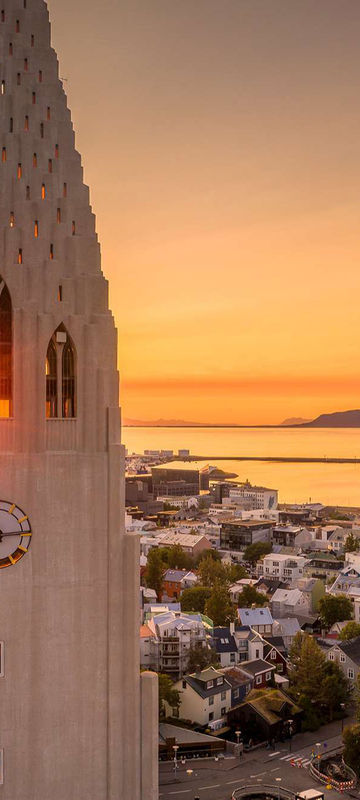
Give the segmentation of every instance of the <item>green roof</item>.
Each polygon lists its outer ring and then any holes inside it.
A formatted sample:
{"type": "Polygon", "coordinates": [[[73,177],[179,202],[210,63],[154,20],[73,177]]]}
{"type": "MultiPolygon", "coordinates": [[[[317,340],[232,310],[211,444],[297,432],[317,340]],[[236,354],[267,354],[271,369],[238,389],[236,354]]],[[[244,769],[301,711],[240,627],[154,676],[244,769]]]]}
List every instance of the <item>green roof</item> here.
{"type": "Polygon", "coordinates": [[[249,705],[255,709],[266,721],[273,724],[282,720],[281,710],[286,703],[289,707],[290,713],[294,715],[300,713],[302,709],[293,702],[290,697],[285,694],[280,690],[276,689],[262,689],[264,690],[253,689],[248,695],[242,706],[249,705]]]}

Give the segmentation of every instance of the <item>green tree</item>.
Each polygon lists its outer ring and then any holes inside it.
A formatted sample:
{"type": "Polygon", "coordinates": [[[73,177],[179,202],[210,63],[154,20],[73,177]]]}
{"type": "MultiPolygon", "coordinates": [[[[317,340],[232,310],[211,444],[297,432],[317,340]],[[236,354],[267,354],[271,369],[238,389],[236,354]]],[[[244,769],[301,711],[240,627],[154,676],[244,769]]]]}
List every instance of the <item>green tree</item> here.
{"type": "Polygon", "coordinates": [[[355,552],[359,550],[360,548],[360,543],[359,539],[356,538],[352,532],[347,536],[344,546],[344,551],[347,552],[355,552]]]}
{"type": "Polygon", "coordinates": [[[321,691],[321,686],[324,675],[325,661],[325,656],[320,648],[312,637],[305,635],[301,640],[301,645],[297,634],[295,638],[294,644],[290,650],[289,658],[291,666],[289,674],[290,685],[293,693],[305,696],[310,701],[318,702],[321,691]]]}
{"type": "MultiPolygon", "coordinates": [[[[211,558],[215,561],[221,561],[221,557],[220,553],[216,550],[214,549],[210,549],[212,550],[204,550],[202,551],[195,557],[194,562],[194,567],[197,568],[203,560],[207,558],[211,558]]],[[[195,530],[194,533],[198,533],[195,530]]]]}
{"type": "Polygon", "coordinates": [[[343,733],[344,751],[343,755],[345,763],[349,766],[360,776],[360,724],[349,727],[346,727],[343,733]]]}
{"type": "Polygon", "coordinates": [[[311,636],[304,634],[298,633],[295,638],[289,654],[290,666],[289,672],[290,692],[304,711],[304,729],[316,730],[322,722],[334,719],[334,711],[340,709],[341,704],[345,702],[348,696],[348,683],[338,665],[332,662],[328,662],[323,652],[311,636]]]}
{"type": "Polygon", "coordinates": [[[159,716],[164,716],[165,712],[165,708],[164,704],[165,700],[172,709],[179,709],[180,705],[180,694],[178,690],[174,689],[174,685],[173,682],[169,676],[165,674],[160,673],[158,674],[159,690],[159,716]]]}
{"type": "Polygon", "coordinates": [[[248,574],[245,568],[242,564],[232,564],[230,565],[226,565],[225,569],[229,579],[230,583],[235,583],[243,578],[247,578],[248,574]]]}
{"type": "Polygon", "coordinates": [[[191,611],[203,614],[205,613],[205,604],[211,593],[211,588],[199,585],[186,589],[182,592],[180,599],[181,605],[181,610],[184,612],[191,612],[191,611]]]}
{"type": "Polygon", "coordinates": [[[205,605],[205,614],[212,619],[214,626],[227,626],[230,622],[235,620],[237,616],[236,611],[231,602],[227,585],[223,583],[219,580],[215,580],[212,589],[211,594],[205,605]]]}
{"type": "Polygon", "coordinates": [[[157,599],[160,601],[161,599],[163,583],[164,565],[161,555],[160,549],[154,547],[149,550],[146,571],[146,583],[148,587],[154,589],[157,595],[157,599]]]}
{"type": "Polygon", "coordinates": [[[256,591],[255,586],[244,586],[243,591],[239,594],[238,605],[239,608],[251,608],[252,605],[259,606],[265,606],[268,601],[264,594],[256,591]]]}
{"type": "Polygon", "coordinates": [[[254,586],[249,585],[245,585],[241,593],[239,594],[238,605],[239,608],[249,608],[253,605],[258,606],[262,606],[266,605],[268,601],[265,595],[257,591],[254,586]]]}
{"type": "Polygon", "coordinates": [[[345,641],[360,636],[360,624],[354,621],[349,621],[342,630],[340,634],[340,640],[345,641]]]}
{"type": "Polygon", "coordinates": [[[221,561],[216,561],[210,555],[201,561],[198,568],[198,572],[200,579],[201,585],[209,587],[213,587],[216,581],[218,581],[225,584],[230,582],[225,567],[221,561]]]}
{"type": "Polygon", "coordinates": [[[177,544],[167,548],[159,548],[162,559],[169,569],[184,569],[189,570],[193,568],[194,562],[192,558],[189,554],[184,551],[181,545],[177,544]]]}
{"type": "Polygon", "coordinates": [[[200,672],[210,666],[218,667],[218,657],[216,652],[213,648],[207,647],[203,647],[199,642],[189,649],[189,656],[187,668],[187,672],[190,674],[196,672],[200,672]]]}
{"type": "Polygon", "coordinates": [[[263,542],[257,542],[247,546],[244,552],[243,560],[249,562],[254,565],[260,558],[272,552],[272,547],[271,543],[263,542]]]}
{"type": "Polygon", "coordinates": [[[319,611],[320,617],[325,627],[329,628],[337,622],[351,619],[353,610],[351,600],[344,595],[335,595],[327,594],[319,600],[319,611]]]}
{"type": "Polygon", "coordinates": [[[349,689],[348,683],[339,665],[334,662],[325,661],[324,669],[319,700],[326,706],[330,721],[334,719],[334,713],[335,709],[339,709],[348,699],[349,689]]]}

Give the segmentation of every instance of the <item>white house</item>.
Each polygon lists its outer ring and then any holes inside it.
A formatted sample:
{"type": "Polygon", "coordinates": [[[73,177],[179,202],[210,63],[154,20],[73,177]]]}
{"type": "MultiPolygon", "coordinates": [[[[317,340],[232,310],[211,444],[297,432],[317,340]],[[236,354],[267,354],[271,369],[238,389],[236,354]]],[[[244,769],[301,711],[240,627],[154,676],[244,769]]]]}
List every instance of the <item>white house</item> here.
{"type": "Polygon", "coordinates": [[[231,707],[231,686],[222,673],[211,666],[201,672],[185,676],[172,687],[180,692],[180,707],[178,712],[165,704],[167,714],[189,720],[202,726],[207,725],[213,728],[215,723],[220,723],[220,727],[226,724],[226,716],[231,707]]]}
{"type": "Polygon", "coordinates": [[[304,568],[308,560],[306,556],[300,556],[284,554],[276,554],[272,553],[265,556],[257,565],[257,572],[259,576],[270,577],[275,577],[281,580],[295,584],[298,579],[303,577],[304,568]]]}
{"type": "Polygon", "coordinates": [[[272,613],[274,618],[278,618],[298,615],[305,616],[309,614],[310,608],[309,598],[297,588],[293,589],[277,589],[274,594],[270,602],[272,613]]]}
{"type": "Polygon", "coordinates": [[[190,648],[198,644],[204,647],[208,647],[205,627],[200,614],[189,615],[178,611],[171,611],[156,615],[147,621],[148,628],[155,634],[151,642],[152,652],[151,666],[157,671],[166,673],[177,679],[186,672],[190,648]]]}

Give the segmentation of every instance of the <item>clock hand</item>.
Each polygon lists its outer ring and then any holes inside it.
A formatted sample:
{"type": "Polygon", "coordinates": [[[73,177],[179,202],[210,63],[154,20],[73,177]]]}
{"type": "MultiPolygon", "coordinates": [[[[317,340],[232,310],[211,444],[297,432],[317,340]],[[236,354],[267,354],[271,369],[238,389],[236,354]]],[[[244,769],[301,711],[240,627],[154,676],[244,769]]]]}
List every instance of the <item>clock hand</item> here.
{"type": "Polygon", "coordinates": [[[21,536],[24,532],[20,530],[21,531],[5,532],[0,531],[0,542],[3,537],[13,536],[17,535],[21,536]]]}

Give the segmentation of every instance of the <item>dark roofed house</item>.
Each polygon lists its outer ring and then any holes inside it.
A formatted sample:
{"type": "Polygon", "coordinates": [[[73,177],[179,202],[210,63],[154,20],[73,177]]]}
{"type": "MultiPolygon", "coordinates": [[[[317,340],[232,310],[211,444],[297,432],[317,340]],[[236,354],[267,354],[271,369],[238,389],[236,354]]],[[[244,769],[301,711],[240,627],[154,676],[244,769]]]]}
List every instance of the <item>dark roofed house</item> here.
{"type": "Polygon", "coordinates": [[[250,677],[254,679],[254,688],[266,688],[271,682],[276,668],[263,659],[255,659],[250,661],[244,662],[241,665],[242,672],[250,677]]]}
{"type": "Polygon", "coordinates": [[[277,672],[281,674],[287,674],[287,656],[286,649],[283,638],[279,636],[274,636],[270,637],[266,637],[266,639],[263,650],[263,659],[275,667],[277,672]]]}
{"type": "Polygon", "coordinates": [[[337,662],[351,686],[355,685],[358,676],[360,672],[360,636],[346,641],[337,641],[336,644],[328,649],[326,656],[329,661],[337,662]]]}
{"type": "Polygon", "coordinates": [[[232,687],[231,694],[231,708],[238,706],[246,697],[252,689],[254,685],[254,679],[250,675],[245,673],[240,667],[230,667],[223,670],[224,675],[232,687]]]}
{"type": "Polygon", "coordinates": [[[245,740],[252,739],[253,743],[282,739],[289,734],[289,722],[291,718],[293,732],[300,730],[301,725],[302,709],[294,703],[290,697],[279,689],[267,688],[259,690],[252,690],[247,696],[244,702],[230,711],[228,715],[229,724],[238,726],[244,733],[245,740]]]}
{"type": "Polygon", "coordinates": [[[239,662],[237,645],[234,636],[230,633],[230,628],[224,627],[215,627],[212,632],[212,646],[216,651],[222,668],[227,666],[234,665],[239,662]]]}

